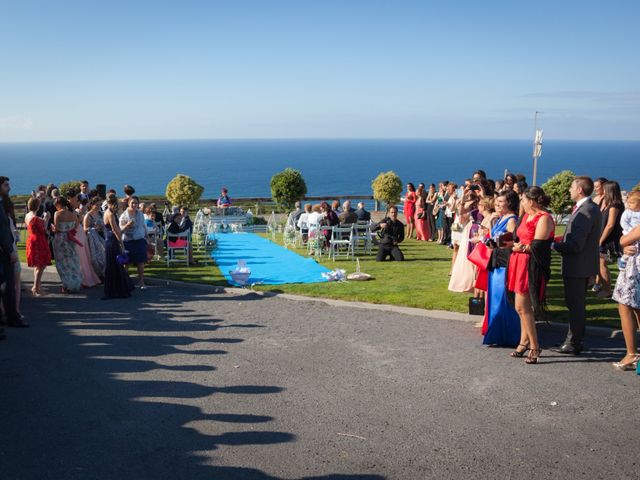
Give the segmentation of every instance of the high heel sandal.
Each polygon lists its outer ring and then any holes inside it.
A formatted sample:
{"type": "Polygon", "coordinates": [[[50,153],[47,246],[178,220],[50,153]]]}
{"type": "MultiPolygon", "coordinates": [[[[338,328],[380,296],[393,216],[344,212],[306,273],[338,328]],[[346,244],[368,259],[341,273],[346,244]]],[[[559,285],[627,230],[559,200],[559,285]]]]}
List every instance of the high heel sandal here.
{"type": "Polygon", "coordinates": [[[32,290],[32,295],[36,297],[40,296],[40,294],[35,287],[32,287],[31,292],[32,290]]]}
{"type": "Polygon", "coordinates": [[[637,368],[638,362],[640,359],[640,355],[635,355],[632,361],[630,362],[616,362],[612,364],[615,369],[622,371],[634,370],[637,368]]]}
{"type": "Polygon", "coordinates": [[[530,349],[530,350],[529,354],[525,360],[526,365],[527,364],[537,364],[538,360],[539,357],[542,350],[540,348],[536,349],[530,349]]]}
{"type": "Polygon", "coordinates": [[[515,350],[511,352],[510,356],[515,358],[519,358],[523,357],[525,353],[529,350],[529,345],[527,344],[519,344],[515,350]],[[518,350],[518,347],[525,347],[524,350],[518,350]]]}

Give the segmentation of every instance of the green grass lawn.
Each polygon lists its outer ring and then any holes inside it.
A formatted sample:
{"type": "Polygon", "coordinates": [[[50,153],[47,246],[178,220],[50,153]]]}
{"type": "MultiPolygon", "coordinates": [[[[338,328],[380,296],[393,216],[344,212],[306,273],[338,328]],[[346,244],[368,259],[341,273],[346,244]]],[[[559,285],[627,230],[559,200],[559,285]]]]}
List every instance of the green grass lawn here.
{"type": "MultiPolygon", "coordinates": [[[[447,290],[452,250],[433,243],[408,240],[402,244],[406,262],[375,262],[374,255],[360,257],[361,270],[374,276],[374,280],[363,282],[339,282],[308,284],[267,285],[255,286],[256,290],[356,301],[460,312],[467,312],[469,294],[452,293],[447,290]]],[[[213,285],[226,286],[227,282],[213,261],[202,253],[194,256],[199,262],[198,266],[188,267],[183,265],[167,267],[164,262],[156,261],[147,266],[146,274],[151,277],[213,285]]],[[[616,302],[599,299],[590,291],[586,300],[590,324],[619,327],[619,319],[616,302]]],[[[567,321],[568,315],[564,302],[559,256],[553,255],[552,276],[548,292],[549,305],[552,319],[558,321],[567,321]]],[[[350,273],[355,271],[356,265],[354,260],[339,259],[335,261],[323,257],[320,263],[330,269],[341,268],[350,273]]],[[[611,266],[614,282],[618,268],[611,266]]],[[[293,249],[299,253],[306,256],[306,249],[293,249]]],[[[283,243],[281,234],[276,237],[276,242],[283,243]]],[[[24,247],[22,243],[21,258],[24,262],[24,247]]]]}

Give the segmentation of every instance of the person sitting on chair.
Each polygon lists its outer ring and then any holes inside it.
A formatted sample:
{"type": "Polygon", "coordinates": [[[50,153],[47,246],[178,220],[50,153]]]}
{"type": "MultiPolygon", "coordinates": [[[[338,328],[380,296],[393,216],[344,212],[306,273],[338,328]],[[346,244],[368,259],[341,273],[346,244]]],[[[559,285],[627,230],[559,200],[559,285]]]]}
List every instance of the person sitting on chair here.
{"type": "Polygon", "coordinates": [[[389,255],[393,261],[404,261],[404,256],[398,245],[404,240],[404,224],[398,220],[398,210],[396,206],[391,206],[388,211],[388,216],[381,222],[375,225],[373,231],[380,230],[380,243],[378,253],[376,257],[376,261],[385,261],[389,255]]]}
{"type": "Polygon", "coordinates": [[[346,200],[343,204],[343,210],[338,216],[339,220],[341,224],[352,224],[357,222],[358,218],[355,212],[351,207],[351,204],[349,200],[346,200]]]}
{"type": "Polygon", "coordinates": [[[220,197],[218,198],[217,205],[219,207],[226,208],[231,206],[231,200],[228,194],[228,191],[226,187],[222,188],[220,197]]]}
{"type": "Polygon", "coordinates": [[[370,221],[371,217],[371,216],[370,212],[366,211],[365,207],[364,202],[359,202],[358,204],[358,208],[355,212],[358,221],[362,222],[366,222],[370,221]]]}

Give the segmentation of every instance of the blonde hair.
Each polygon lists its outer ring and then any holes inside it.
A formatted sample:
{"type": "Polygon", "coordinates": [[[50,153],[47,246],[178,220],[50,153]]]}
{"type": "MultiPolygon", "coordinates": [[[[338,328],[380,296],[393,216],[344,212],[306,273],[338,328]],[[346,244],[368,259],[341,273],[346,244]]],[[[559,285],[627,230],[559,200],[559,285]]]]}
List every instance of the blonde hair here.
{"type": "Polygon", "coordinates": [[[486,210],[490,212],[494,210],[494,198],[490,197],[485,197],[481,199],[480,198],[479,205],[483,206],[486,210]]]}

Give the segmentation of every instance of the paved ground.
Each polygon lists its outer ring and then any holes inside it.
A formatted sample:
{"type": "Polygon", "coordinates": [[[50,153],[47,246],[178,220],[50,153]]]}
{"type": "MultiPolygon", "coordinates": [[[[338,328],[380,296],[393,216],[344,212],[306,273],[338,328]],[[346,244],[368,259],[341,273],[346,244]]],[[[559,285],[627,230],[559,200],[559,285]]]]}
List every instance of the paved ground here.
{"type": "MultiPolygon", "coordinates": [[[[588,354],[572,359],[544,351],[541,365],[528,366],[507,356],[508,350],[481,347],[479,332],[469,323],[255,296],[214,294],[182,287],[153,287],[126,301],[101,301],[98,289],[79,295],[26,299],[24,312],[34,325],[29,330],[10,330],[8,339],[0,343],[0,477],[4,479],[271,479],[580,478],[638,478],[640,456],[638,403],[640,379],[633,374],[613,371],[610,362],[622,355],[622,340],[592,339],[588,354]]],[[[554,333],[542,335],[546,346],[558,340],[554,333]]]]}

